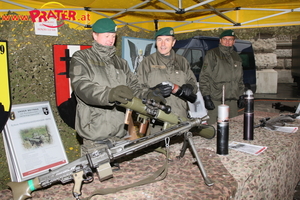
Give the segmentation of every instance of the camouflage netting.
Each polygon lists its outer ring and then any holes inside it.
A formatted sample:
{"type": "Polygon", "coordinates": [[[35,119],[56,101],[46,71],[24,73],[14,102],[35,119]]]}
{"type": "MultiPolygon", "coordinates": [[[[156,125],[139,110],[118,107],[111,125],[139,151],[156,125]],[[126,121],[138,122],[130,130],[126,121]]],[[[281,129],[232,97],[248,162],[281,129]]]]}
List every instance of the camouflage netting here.
{"type": "MultiPolygon", "coordinates": [[[[80,153],[79,146],[75,130],[71,129],[63,122],[58,113],[55,101],[55,95],[52,48],[52,44],[73,44],[90,45],[92,41],[91,29],[72,29],[66,24],[59,28],[59,36],[45,36],[35,35],[34,24],[30,21],[0,21],[0,40],[8,40],[10,82],[11,90],[12,104],[16,104],[45,101],[49,101],[68,157],[70,162],[79,157],[80,153]]],[[[0,190],[7,188],[6,184],[10,181],[10,178],[2,136],[0,138],[0,190]]],[[[121,56],[121,42],[122,36],[136,37],[141,38],[153,38],[154,33],[141,31],[136,33],[127,26],[118,29],[117,54],[121,56]]],[[[215,36],[219,35],[222,29],[211,31],[196,31],[191,33],[179,34],[176,39],[185,39],[197,35],[215,36]]],[[[242,30],[237,30],[244,39],[252,38],[257,35],[257,30],[250,32],[242,30]]],[[[283,30],[295,30],[286,28],[283,30]]],[[[272,34],[276,32],[273,29],[272,34]]]]}
{"type": "MultiPolygon", "coordinates": [[[[34,102],[49,101],[64,145],[69,161],[73,161],[80,156],[80,151],[79,144],[75,130],[67,126],[60,117],[56,106],[55,97],[55,91],[53,67],[53,62],[52,45],[57,44],[71,44],[90,45],[92,42],[92,33],[91,29],[85,29],[77,30],[71,28],[66,24],[59,28],[59,36],[47,36],[35,35],[34,24],[30,21],[24,21],[20,22],[14,21],[0,21],[0,40],[8,40],[9,66],[10,84],[11,90],[12,104],[17,104],[34,102]]],[[[0,169],[0,190],[7,188],[6,184],[10,181],[9,171],[2,137],[0,137],[0,169]]],[[[117,41],[118,53],[121,57],[121,40],[122,36],[139,37],[151,38],[153,33],[134,32],[128,28],[124,27],[118,31],[120,33],[117,41]]]]}

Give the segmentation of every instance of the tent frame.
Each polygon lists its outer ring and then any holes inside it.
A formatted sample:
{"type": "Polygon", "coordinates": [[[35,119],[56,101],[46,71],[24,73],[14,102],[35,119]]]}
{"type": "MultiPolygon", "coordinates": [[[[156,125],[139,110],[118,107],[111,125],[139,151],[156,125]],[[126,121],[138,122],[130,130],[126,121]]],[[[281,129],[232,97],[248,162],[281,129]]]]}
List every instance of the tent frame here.
{"type": "MultiPolygon", "coordinates": [[[[173,5],[164,0],[155,0],[166,5],[172,9],[139,9],[139,7],[146,5],[153,0],[146,0],[129,8],[109,9],[111,8],[92,8],[88,7],[76,8],[60,8],[60,10],[80,10],[94,13],[103,17],[113,18],[117,23],[117,25],[128,25],[140,29],[147,31],[154,31],[143,27],[138,24],[150,23],[154,23],[156,31],[159,22],[164,22],[181,23],[178,25],[173,27],[174,29],[194,23],[201,24],[211,24],[218,25],[224,28],[245,27],[243,28],[251,27],[251,25],[246,25],[252,22],[257,22],[264,19],[271,18],[276,16],[283,15],[294,12],[300,12],[300,8],[288,9],[257,8],[244,8],[240,7],[230,8],[216,8],[208,4],[216,0],[198,0],[199,2],[192,6],[186,8],[182,8],[182,0],[178,0],[178,6],[173,5]],[[140,13],[147,12],[157,13],[161,12],[165,13],[178,14],[178,15],[187,13],[208,12],[214,13],[201,18],[194,21],[188,20],[183,21],[171,20],[164,20],[156,19],[145,21],[126,22],[117,18],[119,16],[131,12],[136,12],[140,13]],[[250,11],[263,11],[278,12],[278,13],[269,15],[251,20],[239,23],[224,14],[231,12],[237,12],[241,10],[250,11]],[[214,17],[217,16],[229,22],[210,22],[202,21],[210,18],[214,17]],[[116,14],[109,16],[103,12],[117,12],[116,14]],[[205,7],[207,9],[193,9],[201,6],[205,7]]],[[[0,0],[0,1],[8,3],[17,6],[24,8],[22,9],[0,9],[0,12],[23,12],[35,10],[34,8],[21,4],[8,0],[0,0]]],[[[274,26],[292,24],[300,24],[300,21],[293,22],[285,23],[260,24],[259,26],[274,26]]],[[[66,21],[88,28],[92,25],[83,24],[77,21],[66,20],[66,21]]],[[[52,9],[37,9],[43,11],[48,11],[52,9]]]]}

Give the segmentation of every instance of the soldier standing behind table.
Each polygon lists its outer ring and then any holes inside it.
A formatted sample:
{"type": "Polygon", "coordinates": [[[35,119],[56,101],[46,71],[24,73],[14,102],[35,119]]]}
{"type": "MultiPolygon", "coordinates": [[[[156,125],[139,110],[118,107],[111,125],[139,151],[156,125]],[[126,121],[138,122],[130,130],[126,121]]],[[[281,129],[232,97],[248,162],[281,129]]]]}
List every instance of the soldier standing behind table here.
{"type": "Polygon", "coordinates": [[[208,111],[208,114],[210,118],[208,121],[209,124],[215,123],[217,119],[218,111],[217,105],[223,104],[222,103],[223,84],[225,87],[225,104],[229,106],[230,110],[229,115],[230,118],[238,115],[238,108],[243,108],[244,104],[242,98],[244,92],[243,73],[242,61],[240,57],[236,51],[234,51],[234,45],[236,37],[233,30],[227,30],[222,32],[220,36],[220,43],[218,47],[213,49],[209,50],[205,56],[199,79],[199,85],[205,102],[205,106],[208,111]]]}
{"type": "MultiPolygon", "coordinates": [[[[198,90],[196,78],[191,69],[188,61],[183,56],[176,54],[172,48],[176,41],[174,31],[171,27],[164,27],[156,32],[155,36],[157,51],[143,59],[139,66],[137,73],[138,79],[142,86],[146,88],[151,88],[160,91],[166,99],[166,104],[171,106],[173,113],[179,116],[187,117],[188,111],[188,107],[187,102],[181,99],[176,96],[171,94],[172,88],[170,85],[164,85],[160,83],[167,81],[180,86],[185,94],[188,96],[192,93],[196,94],[197,90],[198,90]]],[[[151,132],[159,131],[162,127],[158,124],[152,124],[151,128],[151,132]]]]}

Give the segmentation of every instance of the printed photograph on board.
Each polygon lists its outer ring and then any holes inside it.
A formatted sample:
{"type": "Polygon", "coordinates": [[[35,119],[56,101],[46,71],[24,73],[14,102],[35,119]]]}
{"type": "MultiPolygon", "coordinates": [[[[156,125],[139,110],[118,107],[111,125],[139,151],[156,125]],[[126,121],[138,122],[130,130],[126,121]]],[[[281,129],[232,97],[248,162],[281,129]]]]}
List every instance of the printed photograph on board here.
{"type": "Polygon", "coordinates": [[[127,61],[132,72],[136,73],[137,70],[140,62],[144,59],[143,58],[155,52],[156,52],[155,44],[155,40],[138,38],[130,37],[122,37],[122,59],[123,57],[127,61]]]}
{"type": "Polygon", "coordinates": [[[20,130],[20,134],[22,138],[24,148],[27,149],[35,148],[39,148],[51,143],[52,142],[52,138],[50,133],[49,128],[46,124],[45,126],[40,126],[33,128],[26,129],[20,130]]]}

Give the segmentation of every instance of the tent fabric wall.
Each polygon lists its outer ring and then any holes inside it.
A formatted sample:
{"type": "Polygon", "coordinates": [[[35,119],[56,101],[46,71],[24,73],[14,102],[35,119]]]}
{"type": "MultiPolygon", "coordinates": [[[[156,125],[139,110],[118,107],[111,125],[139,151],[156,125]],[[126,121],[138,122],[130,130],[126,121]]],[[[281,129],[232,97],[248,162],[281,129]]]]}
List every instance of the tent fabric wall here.
{"type": "Polygon", "coordinates": [[[267,0],[263,1],[255,0],[228,0],[207,0],[203,1],[185,0],[137,0],[123,1],[119,0],[111,1],[103,1],[89,0],[83,1],[61,0],[53,2],[46,0],[17,0],[13,1],[5,0],[0,0],[0,17],[7,13],[8,11],[20,14],[28,15],[29,11],[34,9],[50,11],[48,9],[73,10],[77,12],[78,16],[89,15],[89,20],[83,20],[79,18],[72,21],[74,27],[79,28],[90,26],[99,18],[108,17],[114,19],[119,27],[127,25],[134,29],[142,29],[148,31],[154,31],[159,28],[167,26],[173,27],[176,33],[183,32],[189,32],[197,30],[210,30],[218,28],[226,29],[231,28],[256,28],[276,26],[281,26],[300,25],[300,0],[267,0]]]}

